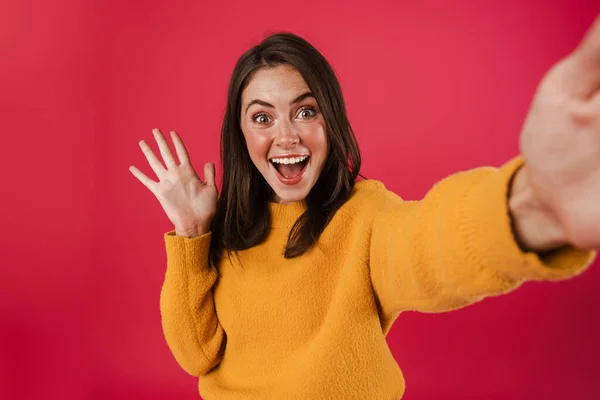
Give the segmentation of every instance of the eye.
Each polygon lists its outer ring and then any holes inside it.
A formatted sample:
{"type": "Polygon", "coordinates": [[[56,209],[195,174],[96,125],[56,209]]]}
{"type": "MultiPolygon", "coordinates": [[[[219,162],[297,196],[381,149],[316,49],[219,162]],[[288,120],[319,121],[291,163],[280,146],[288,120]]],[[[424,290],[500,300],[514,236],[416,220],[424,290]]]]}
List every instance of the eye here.
{"type": "Polygon", "coordinates": [[[252,117],[253,121],[259,124],[265,125],[266,124],[270,122],[270,119],[266,114],[262,113],[258,113],[252,117]]]}
{"type": "Polygon", "coordinates": [[[305,106],[307,107],[302,107],[298,115],[299,115],[299,117],[303,119],[307,119],[315,117],[317,113],[315,109],[311,106],[305,106]]]}

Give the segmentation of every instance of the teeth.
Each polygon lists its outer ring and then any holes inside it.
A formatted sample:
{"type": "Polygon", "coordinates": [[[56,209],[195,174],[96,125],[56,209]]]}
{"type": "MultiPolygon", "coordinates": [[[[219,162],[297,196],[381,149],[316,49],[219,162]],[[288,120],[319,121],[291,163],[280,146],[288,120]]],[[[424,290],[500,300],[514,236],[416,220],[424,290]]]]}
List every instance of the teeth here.
{"type": "Polygon", "coordinates": [[[275,163],[286,164],[293,164],[301,162],[308,158],[307,156],[299,156],[301,157],[281,158],[274,158],[270,160],[275,163]]]}

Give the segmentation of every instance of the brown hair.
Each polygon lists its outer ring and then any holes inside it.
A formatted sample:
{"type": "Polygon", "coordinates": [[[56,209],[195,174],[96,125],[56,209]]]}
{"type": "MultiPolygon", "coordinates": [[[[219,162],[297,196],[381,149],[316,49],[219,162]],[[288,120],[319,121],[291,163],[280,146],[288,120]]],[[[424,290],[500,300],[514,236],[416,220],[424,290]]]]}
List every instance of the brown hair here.
{"type": "Polygon", "coordinates": [[[241,94],[256,71],[263,68],[271,68],[281,65],[290,65],[301,74],[315,98],[325,121],[329,146],[329,151],[321,174],[305,200],[307,208],[294,224],[289,234],[284,254],[287,259],[301,255],[312,247],[336,212],[349,198],[360,170],[361,160],[359,148],[348,118],[341,88],[334,71],[320,52],[308,42],[295,34],[284,32],[270,35],[259,44],[249,50],[240,57],[233,71],[228,90],[228,99],[221,132],[221,161],[223,169],[223,184],[216,212],[211,224],[212,236],[208,261],[212,267],[217,267],[224,249],[229,252],[246,249],[261,243],[268,233],[270,220],[269,201],[274,193],[251,160],[240,124],[241,94]]]}

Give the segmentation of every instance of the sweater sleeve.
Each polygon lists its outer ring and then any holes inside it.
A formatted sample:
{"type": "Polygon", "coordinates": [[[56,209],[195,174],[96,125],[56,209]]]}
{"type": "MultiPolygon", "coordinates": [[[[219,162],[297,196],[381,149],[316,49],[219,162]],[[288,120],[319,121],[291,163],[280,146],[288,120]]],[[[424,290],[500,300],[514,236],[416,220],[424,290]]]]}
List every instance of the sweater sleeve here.
{"type": "Polygon", "coordinates": [[[430,313],[450,311],[479,301],[485,298],[510,292],[527,280],[557,281],[573,277],[583,272],[594,261],[595,252],[566,247],[542,255],[521,250],[513,235],[508,204],[509,183],[514,174],[523,163],[522,157],[517,157],[499,168],[483,167],[452,175],[437,183],[421,201],[404,201],[390,191],[383,189],[383,202],[373,221],[370,255],[371,280],[386,331],[395,318],[403,311],[417,311],[430,313]]]}
{"type": "Polygon", "coordinates": [[[217,272],[208,266],[208,255],[211,233],[194,238],[177,237],[172,230],[164,235],[166,245],[167,265],[165,277],[160,296],[161,323],[166,341],[177,362],[185,371],[194,376],[203,375],[219,363],[222,348],[225,344],[224,331],[217,318],[215,309],[212,289],[217,279],[217,272]]]}

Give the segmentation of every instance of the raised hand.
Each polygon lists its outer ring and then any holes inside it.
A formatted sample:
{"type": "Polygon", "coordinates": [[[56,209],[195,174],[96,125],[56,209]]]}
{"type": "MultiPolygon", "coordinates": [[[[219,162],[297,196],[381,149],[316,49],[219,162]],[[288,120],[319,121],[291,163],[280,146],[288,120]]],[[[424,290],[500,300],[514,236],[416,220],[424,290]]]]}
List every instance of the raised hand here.
{"type": "Polygon", "coordinates": [[[129,168],[132,174],[155,195],[170,220],[173,224],[177,235],[192,237],[199,236],[210,231],[210,224],[215,214],[218,195],[215,179],[215,169],[213,163],[206,163],[204,167],[205,182],[201,181],[191,164],[187,151],[179,135],[175,131],[170,132],[173,143],[180,163],[177,164],[163,135],[158,129],[154,129],[153,133],[161,154],[164,166],[147,143],[143,139],[139,144],[159,182],[151,179],[134,166],[129,168]]]}
{"type": "Polygon", "coordinates": [[[526,161],[526,176],[536,199],[553,213],[569,242],[583,248],[600,248],[600,16],[594,23],[576,49],[552,68],[543,79],[539,87],[526,120],[520,140],[521,151],[526,161]]]}

